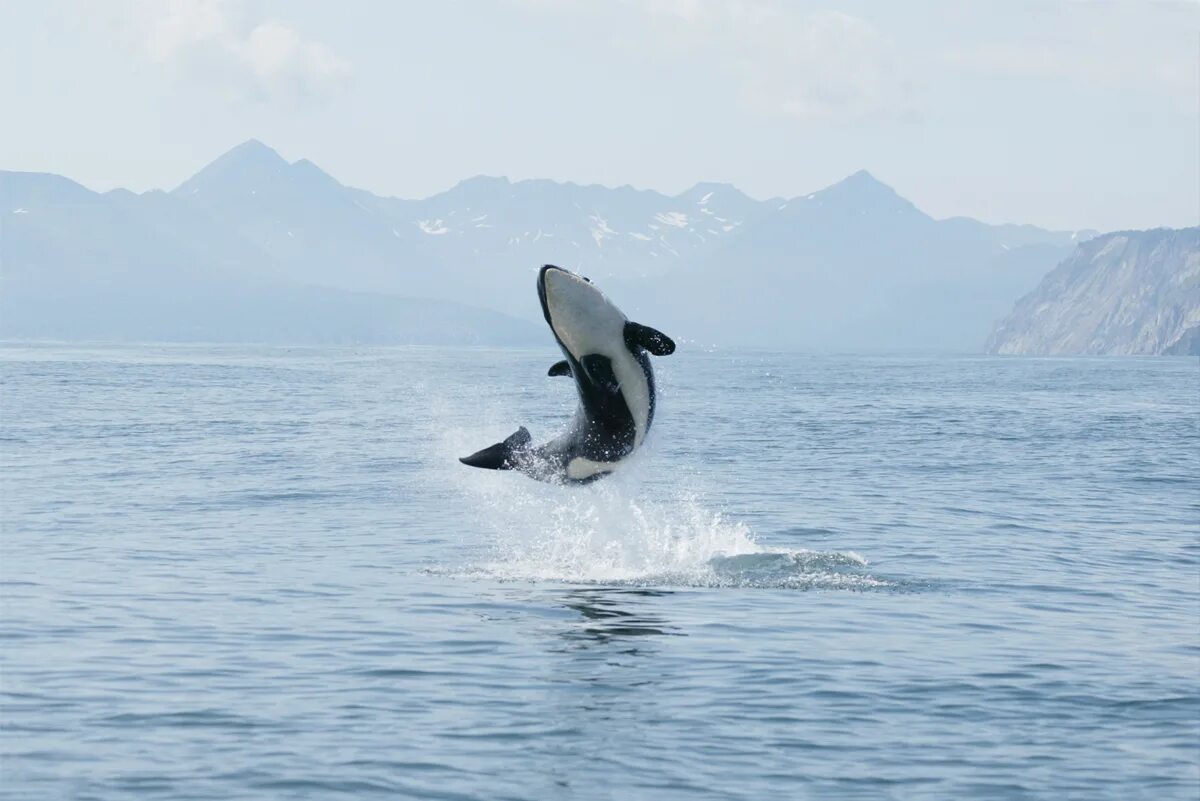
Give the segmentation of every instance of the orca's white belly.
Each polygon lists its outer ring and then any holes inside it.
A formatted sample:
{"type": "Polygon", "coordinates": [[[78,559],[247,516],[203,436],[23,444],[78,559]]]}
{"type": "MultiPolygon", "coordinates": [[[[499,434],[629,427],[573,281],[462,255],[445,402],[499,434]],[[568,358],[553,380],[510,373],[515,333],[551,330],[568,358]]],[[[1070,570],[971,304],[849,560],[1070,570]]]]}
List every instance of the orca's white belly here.
{"type": "Polygon", "coordinates": [[[567,477],[573,480],[584,480],[601,473],[611,472],[617,467],[617,463],[599,462],[582,457],[574,457],[566,466],[567,477]]]}
{"type": "Polygon", "coordinates": [[[608,358],[635,425],[634,448],[640,446],[648,431],[650,406],[650,391],[648,379],[641,365],[631,352],[625,340],[625,326],[628,320],[620,310],[588,283],[574,275],[560,272],[546,282],[546,304],[549,311],[549,322],[560,342],[580,362],[584,356],[595,354],[608,358]]]}

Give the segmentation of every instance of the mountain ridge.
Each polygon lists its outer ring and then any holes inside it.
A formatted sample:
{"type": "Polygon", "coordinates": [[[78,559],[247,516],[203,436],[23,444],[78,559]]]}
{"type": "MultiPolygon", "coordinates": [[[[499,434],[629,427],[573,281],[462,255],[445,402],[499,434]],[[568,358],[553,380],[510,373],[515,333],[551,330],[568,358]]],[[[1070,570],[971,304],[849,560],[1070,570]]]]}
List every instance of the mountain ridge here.
{"type": "Polygon", "coordinates": [[[59,175],[0,172],[0,338],[65,340],[375,344],[533,345],[543,340],[541,326],[494,311],[442,299],[415,298],[308,285],[291,279],[288,268],[210,216],[198,214],[171,194],[154,189],[140,194],[117,190],[99,194],[59,175]]]}
{"type": "Polygon", "coordinates": [[[44,280],[52,283],[56,258],[80,276],[89,269],[139,273],[147,281],[160,280],[148,264],[196,283],[249,278],[387,296],[436,298],[539,322],[530,291],[538,265],[550,262],[590,275],[629,311],[667,321],[681,338],[749,345],[883,349],[925,348],[960,349],[964,342],[983,343],[989,324],[1074,246],[1078,232],[1052,232],[1032,226],[993,226],[966,218],[934,219],[864,169],[807,196],[755,200],[728,183],[702,181],[673,196],[651,189],[478,175],[421,200],[386,197],[345,185],[306,158],[290,162],[259,140],[248,140],[217,157],[171,191],[91,193],[83,186],[58,191],[51,181],[1,175],[8,195],[44,192],[61,203],[83,203],[94,218],[80,219],[86,233],[67,227],[39,229],[33,215],[12,216],[15,200],[0,211],[8,229],[46,240],[29,245],[46,256],[44,280]],[[89,265],[88,241],[106,242],[106,227],[123,230],[127,243],[107,242],[109,257],[89,265]]]}

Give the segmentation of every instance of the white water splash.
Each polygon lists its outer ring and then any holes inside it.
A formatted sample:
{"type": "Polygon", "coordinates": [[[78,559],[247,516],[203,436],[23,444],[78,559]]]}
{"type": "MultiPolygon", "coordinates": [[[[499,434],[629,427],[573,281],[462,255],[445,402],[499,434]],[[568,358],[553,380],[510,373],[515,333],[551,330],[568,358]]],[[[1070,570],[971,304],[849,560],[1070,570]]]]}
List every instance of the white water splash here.
{"type": "Polygon", "coordinates": [[[576,489],[549,487],[488,500],[493,511],[497,500],[509,508],[500,510],[493,559],[483,568],[503,578],[589,582],[634,582],[664,575],[690,575],[704,568],[711,559],[756,553],[760,550],[746,526],[730,522],[700,506],[694,499],[686,498],[671,504],[633,500],[625,495],[623,485],[610,479],[608,484],[576,489]]]}
{"type": "Polygon", "coordinates": [[[480,520],[490,531],[494,541],[485,558],[465,571],[505,580],[636,585],[717,587],[835,588],[863,589],[888,586],[888,582],[861,573],[867,561],[853,552],[821,552],[763,547],[748,527],[704,506],[695,494],[683,492],[671,499],[638,498],[636,476],[619,474],[593,486],[568,488],[535,484],[520,477],[491,475],[469,483],[468,498],[478,507],[480,520]]]}

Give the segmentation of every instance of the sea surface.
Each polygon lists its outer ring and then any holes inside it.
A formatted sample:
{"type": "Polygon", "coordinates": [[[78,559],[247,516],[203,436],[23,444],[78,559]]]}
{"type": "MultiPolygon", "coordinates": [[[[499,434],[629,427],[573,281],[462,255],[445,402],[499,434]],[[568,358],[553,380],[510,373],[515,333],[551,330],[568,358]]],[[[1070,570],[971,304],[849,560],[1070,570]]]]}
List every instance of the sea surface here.
{"type": "Polygon", "coordinates": [[[464,467],[456,459],[526,426],[541,440],[563,426],[575,404],[571,381],[544,376],[556,350],[203,347],[81,347],[10,345],[0,348],[0,459],[2,506],[0,657],[0,798],[16,799],[1196,799],[1200,791],[1200,370],[1195,359],[1054,359],[830,356],[695,349],[658,361],[659,410],[647,448],[616,477],[579,489],[464,467]]]}

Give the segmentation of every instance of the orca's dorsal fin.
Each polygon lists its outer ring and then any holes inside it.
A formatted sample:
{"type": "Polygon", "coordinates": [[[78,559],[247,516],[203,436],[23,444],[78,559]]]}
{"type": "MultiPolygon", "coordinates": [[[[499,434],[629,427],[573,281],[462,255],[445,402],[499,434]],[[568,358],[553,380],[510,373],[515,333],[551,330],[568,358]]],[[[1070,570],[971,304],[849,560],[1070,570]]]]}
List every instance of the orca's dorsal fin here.
{"type": "Polygon", "coordinates": [[[562,360],[552,365],[549,369],[547,375],[551,377],[566,376],[571,376],[572,372],[569,364],[567,360],[562,360]]]}
{"type": "Polygon", "coordinates": [[[467,465],[484,469],[503,470],[509,470],[514,469],[521,454],[529,448],[531,443],[531,436],[528,430],[523,426],[503,441],[475,453],[469,456],[460,458],[460,462],[467,465]]]}
{"type": "Polygon", "coordinates": [[[666,335],[655,329],[629,320],[624,327],[624,339],[629,348],[640,347],[657,356],[669,355],[675,351],[675,343],[666,335]]]}

